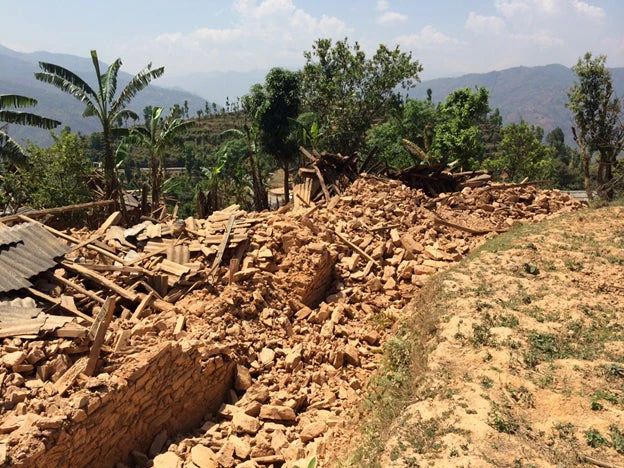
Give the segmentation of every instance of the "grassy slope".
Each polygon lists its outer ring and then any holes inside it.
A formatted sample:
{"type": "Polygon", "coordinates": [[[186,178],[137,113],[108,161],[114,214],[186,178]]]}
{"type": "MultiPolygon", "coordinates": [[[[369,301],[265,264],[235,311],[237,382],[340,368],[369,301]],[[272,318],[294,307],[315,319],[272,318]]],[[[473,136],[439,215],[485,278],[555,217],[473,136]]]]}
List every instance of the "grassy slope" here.
{"type": "Polygon", "coordinates": [[[621,314],[624,309],[624,242],[623,207],[575,212],[544,224],[522,226],[487,243],[454,269],[434,278],[410,308],[395,337],[387,343],[385,365],[369,386],[368,408],[373,411],[362,431],[362,444],[345,464],[351,466],[577,466],[594,458],[621,467],[624,463],[624,327],[621,314]]]}

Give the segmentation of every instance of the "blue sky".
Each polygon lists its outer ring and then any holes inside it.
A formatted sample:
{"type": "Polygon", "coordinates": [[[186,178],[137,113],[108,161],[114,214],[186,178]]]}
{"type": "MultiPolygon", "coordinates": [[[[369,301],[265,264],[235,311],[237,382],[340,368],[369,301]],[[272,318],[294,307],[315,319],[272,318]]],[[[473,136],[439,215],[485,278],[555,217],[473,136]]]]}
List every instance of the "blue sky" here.
{"type": "Polygon", "coordinates": [[[3,19],[0,29],[0,44],[22,52],[41,50],[87,56],[90,49],[96,48],[102,60],[109,62],[121,56],[126,71],[134,73],[150,61],[159,66],[165,65],[168,77],[198,72],[267,70],[273,66],[297,68],[304,64],[303,54],[318,37],[358,40],[367,52],[373,52],[379,43],[409,51],[424,65],[423,79],[502,69],[522,65],[528,66],[558,63],[570,66],[586,51],[608,55],[608,66],[624,66],[624,3],[620,0],[438,0],[332,0],[241,0],[235,1],[165,0],[118,0],[96,1],[60,0],[30,0],[21,2],[0,0],[3,19]]]}

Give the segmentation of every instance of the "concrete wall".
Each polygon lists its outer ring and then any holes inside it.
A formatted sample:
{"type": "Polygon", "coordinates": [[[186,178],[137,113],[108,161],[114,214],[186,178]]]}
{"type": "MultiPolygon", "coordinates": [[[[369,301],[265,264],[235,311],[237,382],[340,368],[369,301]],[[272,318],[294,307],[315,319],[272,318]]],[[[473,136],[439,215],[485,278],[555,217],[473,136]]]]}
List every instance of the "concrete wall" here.
{"type": "Polygon", "coordinates": [[[86,419],[80,423],[73,422],[59,430],[55,439],[46,441],[47,449],[39,451],[17,465],[31,467],[81,467],[86,466],[109,467],[120,461],[130,464],[130,453],[135,449],[147,454],[154,437],[165,429],[170,437],[174,434],[191,430],[199,425],[206,414],[216,411],[225,398],[226,393],[233,383],[235,364],[219,356],[206,357],[194,347],[182,348],[178,343],[166,342],[143,354],[136,359],[121,367],[115,374],[126,380],[120,387],[96,399],[86,390],[82,390],[71,396],[70,400],[77,401],[82,393],[90,395],[86,419]]]}

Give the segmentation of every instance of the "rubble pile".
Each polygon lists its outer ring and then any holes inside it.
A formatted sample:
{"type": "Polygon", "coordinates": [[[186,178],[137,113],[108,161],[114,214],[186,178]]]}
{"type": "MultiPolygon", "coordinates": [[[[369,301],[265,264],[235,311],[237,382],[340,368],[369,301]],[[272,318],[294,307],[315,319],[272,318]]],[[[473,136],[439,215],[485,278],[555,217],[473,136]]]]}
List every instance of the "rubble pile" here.
{"type": "Polygon", "coordinates": [[[135,354],[167,341],[182,341],[199,347],[205,355],[226,355],[237,363],[236,383],[217,415],[206,415],[203,425],[189,435],[166,434],[159,446],[168,451],[136,454],[133,463],[140,466],[152,457],[154,466],[281,466],[312,455],[324,456],[330,434],[339,434],[362,395],[366,381],[378,364],[384,338],[403,308],[430,275],[447,268],[489,238],[521,221],[538,221],[553,214],[577,209],[582,205],[557,191],[541,191],[529,185],[509,186],[490,184],[430,197],[395,180],[363,175],[339,194],[317,204],[311,201],[275,212],[247,213],[234,206],[212,215],[205,220],[150,219],[127,230],[117,226],[113,215],[97,231],[77,230],[58,234],[72,248],[52,271],[33,280],[38,301],[74,318],[74,328],[84,328],[81,336],[63,337],[45,334],[6,336],[0,349],[0,462],[11,460],[19,445],[31,412],[43,417],[28,443],[41,445],[49,433],[71,423],[70,397],[86,386],[105,393],[118,368],[135,354]],[[41,422],[54,419],[51,428],[41,422]]]}

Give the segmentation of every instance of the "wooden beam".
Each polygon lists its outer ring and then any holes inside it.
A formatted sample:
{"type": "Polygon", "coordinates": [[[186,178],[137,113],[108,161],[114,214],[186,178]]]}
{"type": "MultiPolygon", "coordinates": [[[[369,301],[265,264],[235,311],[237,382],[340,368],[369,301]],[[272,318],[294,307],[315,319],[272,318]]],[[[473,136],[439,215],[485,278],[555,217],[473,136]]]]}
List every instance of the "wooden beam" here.
{"type": "Polygon", "coordinates": [[[83,373],[87,365],[88,359],[86,356],[77,360],[54,384],[55,387],[58,392],[59,396],[63,396],[67,391],[73,384],[78,376],[83,373]]]}
{"type": "Polygon", "coordinates": [[[113,297],[108,297],[97,316],[96,319],[91,328],[90,334],[93,338],[88,360],[83,373],[91,377],[95,371],[101,348],[104,342],[106,332],[111,321],[114,311],[116,303],[116,299],[113,297]]]}
{"type": "Polygon", "coordinates": [[[141,301],[135,310],[131,318],[132,322],[138,322],[141,317],[144,310],[150,303],[154,298],[154,294],[153,292],[149,292],[141,301]]]}
{"type": "Polygon", "coordinates": [[[135,302],[139,300],[139,295],[120,286],[101,275],[79,264],[72,263],[65,261],[61,264],[68,269],[88,279],[96,282],[107,289],[114,292],[123,298],[135,302]]]}
{"type": "MultiPolygon", "coordinates": [[[[99,201],[53,208],[25,212],[31,218],[42,217],[48,215],[52,215],[75,211],[78,211],[91,208],[107,206],[114,204],[115,200],[103,200],[99,201]]],[[[22,214],[17,214],[0,217],[0,223],[8,223],[17,221],[21,219],[22,214]]]]}
{"type": "Polygon", "coordinates": [[[95,320],[91,317],[79,311],[70,309],[66,307],[62,304],[60,299],[55,298],[39,291],[33,288],[27,288],[27,291],[34,296],[53,304],[58,307],[69,313],[76,315],[81,318],[91,323],[95,320]]]}
{"type": "Polygon", "coordinates": [[[333,233],[342,241],[348,246],[355,251],[364,257],[375,265],[381,269],[381,264],[362,249],[348,240],[348,239],[341,234],[334,230],[333,233]]]}
{"type": "Polygon", "coordinates": [[[221,262],[231,234],[232,228],[236,219],[236,214],[231,214],[228,220],[228,223],[216,256],[214,260],[210,271],[208,275],[208,281],[212,282],[215,274],[221,262]]]}
{"type": "Polygon", "coordinates": [[[74,283],[66,278],[57,273],[54,273],[53,278],[57,281],[92,299],[101,304],[105,304],[105,300],[91,291],[88,290],[79,285],[74,283]]]}

